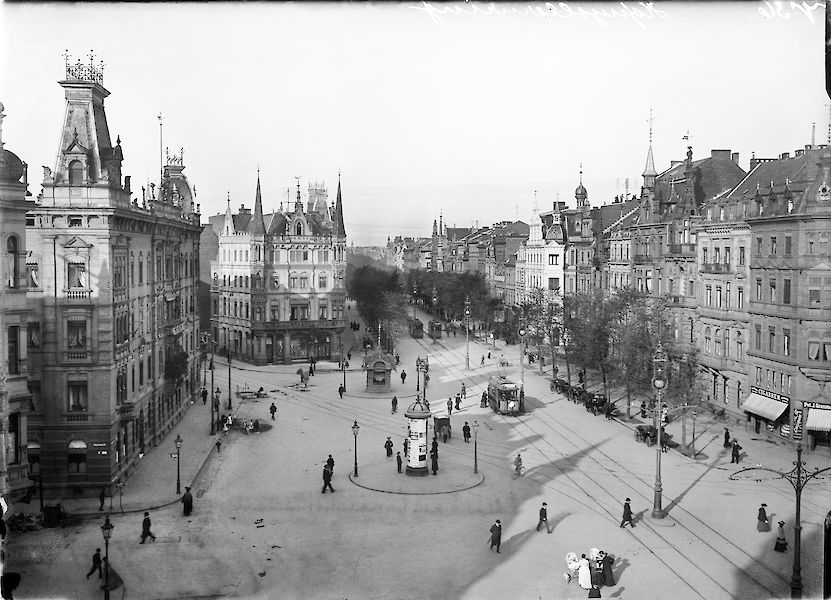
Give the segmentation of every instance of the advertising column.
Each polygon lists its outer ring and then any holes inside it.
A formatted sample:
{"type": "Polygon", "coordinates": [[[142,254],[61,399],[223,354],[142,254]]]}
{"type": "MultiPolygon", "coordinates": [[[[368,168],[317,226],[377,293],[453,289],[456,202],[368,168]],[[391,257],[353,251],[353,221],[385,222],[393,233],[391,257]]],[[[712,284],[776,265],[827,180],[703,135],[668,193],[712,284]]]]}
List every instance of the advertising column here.
{"type": "Polygon", "coordinates": [[[406,475],[428,475],[427,458],[427,427],[431,412],[424,406],[420,400],[416,400],[405,413],[408,423],[408,449],[406,467],[406,475]]]}

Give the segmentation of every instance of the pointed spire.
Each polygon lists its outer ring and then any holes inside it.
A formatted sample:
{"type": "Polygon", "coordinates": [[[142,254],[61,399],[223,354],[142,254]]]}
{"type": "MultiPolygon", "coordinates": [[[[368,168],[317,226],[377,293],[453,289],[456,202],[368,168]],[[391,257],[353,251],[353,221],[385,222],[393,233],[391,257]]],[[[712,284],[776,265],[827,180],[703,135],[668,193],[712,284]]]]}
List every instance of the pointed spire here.
{"type": "Polygon", "coordinates": [[[654,120],[652,109],[650,106],[650,115],[648,120],[649,124],[649,141],[648,150],[645,168],[642,174],[644,181],[644,187],[651,190],[654,190],[655,178],[658,174],[655,168],[652,148],[653,130],[652,124],[654,120]]]}
{"type": "Polygon", "coordinates": [[[255,198],[254,212],[249,232],[253,235],[264,235],[266,230],[265,229],[262,205],[261,188],[259,170],[259,165],[257,171],[257,182],[255,198]]]}
{"type": "Polygon", "coordinates": [[[334,219],[335,231],[335,235],[338,237],[346,237],[343,216],[341,185],[340,172],[339,170],[338,179],[338,185],[336,198],[334,219]]]}
{"type": "Polygon", "coordinates": [[[228,189],[227,194],[227,210],[230,210],[230,192],[228,189]]]}
{"type": "Polygon", "coordinates": [[[295,205],[295,211],[293,211],[297,214],[303,214],[303,207],[301,199],[300,184],[300,177],[296,175],[295,179],[297,180],[297,189],[295,205]]]}

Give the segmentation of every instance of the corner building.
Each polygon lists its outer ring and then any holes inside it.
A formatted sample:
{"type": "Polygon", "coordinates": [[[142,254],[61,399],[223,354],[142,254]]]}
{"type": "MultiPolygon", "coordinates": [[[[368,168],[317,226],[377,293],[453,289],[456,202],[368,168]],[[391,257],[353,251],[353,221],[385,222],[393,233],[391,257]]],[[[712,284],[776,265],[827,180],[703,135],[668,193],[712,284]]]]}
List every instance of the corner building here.
{"type": "Polygon", "coordinates": [[[211,226],[218,238],[218,256],[211,264],[213,281],[211,289],[211,335],[217,351],[254,364],[284,363],[312,358],[330,358],[339,353],[340,336],[344,328],[346,245],[340,179],[334,209],[329,208],[327,191],[323,185],[309,183],[306,207],[302,203],[299,180],[293,210],[280,210],[269,215],[263,215],[261,186],[258,174],[253,214],[242,205],[237,215],[232,213],[229,200],[225,215],[211,216],[211,226]]]}
{"type": "Polygon", "coordinates": [[[30,448],[36,449],[47,495],[93,495],[128,475],[140,457],[179,421],[198,385],[196,358],[195,296],[198,276],[199,211],[185,175],[182,154],[167,157],[160,184],[142,188],[141,201],[132,198],[130,176],[122,177],[123,154],[119,137],[113,147],[103,104],[109,93],[104,87],[101,67],[66,63],[66,79],[59,82],[65,93],[66,107],[53,168],[44,167],[43,189],[26,219],[28,301],[33,310],[29,325],[30,386],[33,406],[29,414],[30,448]]]}

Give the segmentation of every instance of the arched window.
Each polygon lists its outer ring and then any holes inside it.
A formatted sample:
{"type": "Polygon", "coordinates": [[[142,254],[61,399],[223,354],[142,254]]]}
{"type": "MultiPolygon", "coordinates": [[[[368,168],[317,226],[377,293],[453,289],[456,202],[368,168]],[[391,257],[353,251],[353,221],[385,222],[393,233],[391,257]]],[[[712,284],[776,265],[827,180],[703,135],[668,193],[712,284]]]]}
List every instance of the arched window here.
{"type": "Polygon", "coordinates": [[[297,236],[303,235],[302,229],[302,225],[299,221],[296,225],[296,235],[299,235],[297,236]]]}
{"type": "Polygon", "coordinates": [[[705,331],[705,352],[710,354],[711,350],[711,328],[706,326],[705,331]]]}
{"type": "Polygon", "coordinates": [[[68,453],[68,469],[70,473],[86,473],[87,453],[87,443],[81,440],[73,440],[69,442],[67,453],[68,453]]]}
{"type": "Polygon", "coordinates": [[[83,185],[83,166],[81,162],[77,160],[73,160],[69,165],[69,181],[70,185],[83,185]]]}
{"type": "Polygon", "coordinates": [[[715,341],[714,345],[715,349],[715,354],[720,357],[722,350],[722,346],[721,331],[718,327],[715,331],[715,341]]]}
{"type": "Polygon", "coordinates": [[[7,243],[7,265],[8,287],[13,288],[19,288],[19,283],[20,268],[19,265],[19,242],[17,236],[9,236],[7,243]]]}

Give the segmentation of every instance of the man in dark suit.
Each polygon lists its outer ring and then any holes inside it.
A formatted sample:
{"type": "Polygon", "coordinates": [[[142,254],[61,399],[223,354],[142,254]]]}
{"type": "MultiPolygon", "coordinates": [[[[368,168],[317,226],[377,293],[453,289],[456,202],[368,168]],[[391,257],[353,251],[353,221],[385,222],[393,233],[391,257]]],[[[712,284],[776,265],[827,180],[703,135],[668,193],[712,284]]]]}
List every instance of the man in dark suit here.
{"type": "Polygon", "coordinates": [[[630,505],[630,499],[626,497],[623,509],[623,515],[620,527],[624,527],[625,523],[629,523],[633,529],[635,525],[633,521],[633,517],[630,505]]]}
{"type": "Polygon", "coordinates": [[[322,493],[326,493],[327,486],[334,494],[335,491],[331,484],[332,472],[327,464],[325,465],[323,471],[323,476],[322,474],[324,484],[322,489],[322,493]]]}
{"type": "Polygon", "coordinates": [[[539,520],[535,531],[540,531],[541,526],[544,524],[549,534],[553,532],[547,522],[547,503],[543,502],[541,507],[539,511],[539,520]]]}

